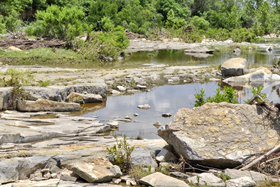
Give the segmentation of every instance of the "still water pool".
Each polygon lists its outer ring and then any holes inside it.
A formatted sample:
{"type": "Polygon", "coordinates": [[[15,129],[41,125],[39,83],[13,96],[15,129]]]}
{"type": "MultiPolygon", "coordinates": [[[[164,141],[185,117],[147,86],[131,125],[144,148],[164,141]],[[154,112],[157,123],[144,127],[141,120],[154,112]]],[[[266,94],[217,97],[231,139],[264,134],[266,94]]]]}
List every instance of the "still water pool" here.
{"type": "MultiPolygon", "coordinates": [[[[153,88],[150,92],[142,92],[131,95],[109,96],[106,102],[107,103],[90,105],[85,105],[80,115],[87,117],[98,116],[98,120],[104,123],[108,120],[118,117],[124,118],[125,116],[129,116],[133,118],[133,121],[128,123],[120,123],[118,131],[119,134],[125,134],[130,137],[137,137],[153,139],[160,138],[156,135],[157,129],[153,124],[158,121],[162,125],[167,124],[173,120],[175,115],[180,108],[193,108],[195,101],[194,94],[199,92],[202,87],[205,91],[206,96],[210,96],[214,94],[216,89],[221,86],[216,82],[212,82],[210,83],[196,83],[180,85],[167,85],[153,88]],[[148,110],[143,110],[136,107],[141,104],[148,104],[152,107],[148,110]],[[161,117],[163,113],[171,113],[173,117],[167,118],[161,117]],[[134,113],[138,113],[140,116],[134,117],[134,113]]],[[[262,91],[267,94],[270,100],[276,102],[280,102],[279,91],[280,83],[268,86],[262,91]]],[[[241,103],[249,99],[253,96],[249,88],[244,88],[238,91],[239,95],[238,101],[241,103]]]]}
{"type": "MultiPolygon", "coordinates": [[[[125,134],[130,137],[137,137],[153,139],[160,138],[156,135],[157,129],[153,124],[158,121],[162,125],[167,124],[173,120],[175,115],[180,108],[191,108],[194,106],[195,100],[194,94],[199,93],[199,90],[203,88],[207,97],[215,94],[215,90],[220,87],[219,83],[215,82],[209,83],[197,83],[178,85],[167,85],[153,88],[150,92],[143,92],[132,95],[109,96],[105,102],[101,104],[96,104],[84,105],[83,110],[79,113],[75,114],[87,117],[98,116],[98,120],[104,123],[108,120],[118,117],[123,118],[128,115],[133,118],[133,122],[124,123],[120,123],[118,131],[119,134],[125,134]],[[137,105],[141,105],[143,104],[148,104],[152,107],[148,110],[142,110],[137,108],[137,105]],[[167,118],[161,117],[163,113],[171,113],[173,117],[167,118]],[[134,113],[138,113],[140,116],[134,117],[134,113]]],[[[193,65],[218,65],[231,58],[240,57],[247,59],[250,64],[257,64],[260,66],[266,64],[271,65],[279,54],[280,57],[280,48],[274,48],[274,50],[271,54],[264,49],[251,50],[253,51],[245,50],[238,57],[229,50],[216,53],[212,56],[205,58],[199,58],[184,54],[184,50],[162,50],[150,52],[137,52],[132,54],[131,58],[123,62],[122,61],[122,66],[131,66],[139,64],[157,64],[180,65],[193,65]]],[[[267,94],[270,100],[276,102],[280,102],[280,82],[279,84],[269,85],[264,88],[263,92],[267,94]]],[[[239,96],[239,102],[242,103],[252,97],[250,89],[246,88],[237,89],[239,96]]]]}

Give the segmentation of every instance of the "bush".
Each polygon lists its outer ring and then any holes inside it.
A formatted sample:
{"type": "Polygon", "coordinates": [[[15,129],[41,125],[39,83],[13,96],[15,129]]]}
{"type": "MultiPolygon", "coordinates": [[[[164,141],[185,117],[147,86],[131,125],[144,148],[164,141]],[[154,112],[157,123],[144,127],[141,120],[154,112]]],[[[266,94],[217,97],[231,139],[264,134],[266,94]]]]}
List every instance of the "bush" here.
{"type": "Polygon", "coordinates": [[[207,98],[206,101],[204,99],[205,93],[203,89],[201,89],[199,94],[195,94],[195,97],[196,99],[194,107],[201,106],[205,104],[207,102],[216,102],[214,103],[226,102],[235,104],[238,103],[237,96],[237,94],[235,90],[231,87],[224,86],[224,94],[222,93],[220,88],[217,88],[214,96],[210,97],[207,98]]]}
{"type": "Polygon", "coordinates": [[[202,17],[195,16],[191,18],[190,23],[190,24],[195,26],[196,28],[204,30],[208,30],[210,23],[202,17]]]}
{"type": "Polygon", "coordinates": [[[116,60],[118,56],[118,52],[123,49],[127,48],[129,44],[129,40],[127,38],[123,27],[117,26],[119,27],[114,28],[112,32],[108,33],[104,32],[91,32],[89,36],[89,41],[85,42],[79,39],[75,39],[73,42],[73,48],[86,56],[86,58],[88,58],[92,60],[98,60],[96,59],[104,60],[106,56],[107,57],[111,57],[115,60],[116,60]]]}
{"type": "Polygon", "coordinates": [[[116,133],[111,135],[115,138],[116,143],[113,147],[109,148],[107,148],[107,150],[110,156],[112,161],[114,164],[119,166],[122,172],[127,173],[128,173],[131,167],[131,155],[134,149],[134,146],[130,147],[126,140],[126,135],[123,136],[123,140],[118,141],[116,133]]]}
{"type": "MultiPolygon", "coordinates": [[[[259,94],[264,100],[268,101],[267,94],[263,93],[260,92],[264,89],[260,86],[256,86],[258,87],[252,87],[251,89],[251,93],[255,96],[257,94],[259,94]]],[[[252,99],[248,99],[250,100],[245,101],[245,103],[247,103],[252,99]]],[[[260,100],[258,99],[255,100],[258,102],[260,102],[260,100]]]]}
{"type": "Polygon", "coordinates": [[[6,30],[3,16],[1,14],[0,17],[0,34],[5,34],[6,32],[6,30]]]}
{"type": "Polygon", "coordinates": [[[6,29],[9,32],[16,32],[21,30],[21,27],[23,22],[19,19],[18,18],[20,14],[14,10],[9,14],[9,16],[4,17],[4,18],[6,29]]]}
{"type": "Polygon", "coordinates": [[[243,42],[241,41],[251,42],[255,41],[256,37],[257,36],[253,33],[249,31],[245,28],[240,28],[242,29],[234,29],[230,34],[231,37],[234,42],[243,42]]]}
{"type": "Polygon", "coordinates": [[[71,40],[75,37],[79,35],[83,34],[84,31],[88,31],[92,30],[92,26],[86,24],[81,21],[84,16],[84,12],[76,7],[65,7],[61,8],[55,5],[51,5],[44,11],[38,11],[36,14],[37,21],[31,26],[26,29],[26,33],[29,35],[35,35],[41,37],[51,38],[55,38],[63,40],[71,40]]]}

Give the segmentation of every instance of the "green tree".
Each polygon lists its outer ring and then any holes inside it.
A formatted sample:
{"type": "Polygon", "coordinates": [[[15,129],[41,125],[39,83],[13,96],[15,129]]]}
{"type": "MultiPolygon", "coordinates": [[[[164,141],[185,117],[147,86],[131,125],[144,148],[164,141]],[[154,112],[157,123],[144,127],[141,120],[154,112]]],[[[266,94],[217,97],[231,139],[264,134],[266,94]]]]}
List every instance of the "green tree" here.
{"type": "Polygon", "coordinates": [[[193,16],[190,21],[190,24],[195,26],[196,27],[200,29],[207,30],[208,30],[210,23],[202,17],[194,16],[193,16]]]}
{"type": "Polygon", "coordinates": [[[72,40],[76,36],[81,35],[84,31],[88,31],[92,29],[92,27],[82,22],[82,18],[84,17],[84,12],[76,7],[70,7],[72,8],[65,7],[61,8],[56,5],[52,5],[47,8],[46,11],[37,11],[36,16],[37,20],[34,25],[26,29],[27,34],[31,35],[35,35],[48,38],[57,38],[63,40],[72,40]]]}

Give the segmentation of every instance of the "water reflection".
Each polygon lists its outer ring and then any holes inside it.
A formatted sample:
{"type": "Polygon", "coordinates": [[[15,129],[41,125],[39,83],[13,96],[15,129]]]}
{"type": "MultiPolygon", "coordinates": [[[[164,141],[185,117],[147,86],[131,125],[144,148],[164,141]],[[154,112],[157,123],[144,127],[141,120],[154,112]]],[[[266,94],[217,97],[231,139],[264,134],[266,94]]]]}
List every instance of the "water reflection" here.
{"type": "MultiPolygon", "coordinates": [[[[152,125],[156,122],[159,121],[162,125],[167,124],[173,120],[175,115],[180,108],[193,108],[195,99],[194,94],[199,92],[202,87],[205,91],[206,96],[210,96],[214,95],[216,89],[220,87],[218,83],[214,82],[201,84],[199,83],[180,85],[167,85],[153,88],[150,92],[142,92],[131,95],[111,96],[107,98],[107,101],[101,104],[88,105],[90,108],[85,107],[80,115],[87,117],[98,116],[98,120],[104,121],[118,117],[124,118],[126,116],[133,117],[133,121],[128,123],[121,123],[119,129],[119,133],[124,134],[130,137],[139,137],[152,139],[159,138],[156,134],[157,128],[152,125]],[[141,110],[136,107],[141,104],[148,104],[152,107],[148,110],[141,110]],[[161,113],[172,113],[172,118],[163,118],[161,113]],[[137,113],[140,115],[134,118],[133,114],[137,113]]],[[[280,83],[276,83],[271,85],[267,85],[262,92],[266,93],[270,100],[276,103],[280,103],[280,96],[279,92],[280,88],[280,83]]],[[[238,102],[243,103],[252,97],[252,95],[249,87],[234,87],[239,94],[238,102]]],[[[222,87],[226,85],[221,85],[222,87]]]]}

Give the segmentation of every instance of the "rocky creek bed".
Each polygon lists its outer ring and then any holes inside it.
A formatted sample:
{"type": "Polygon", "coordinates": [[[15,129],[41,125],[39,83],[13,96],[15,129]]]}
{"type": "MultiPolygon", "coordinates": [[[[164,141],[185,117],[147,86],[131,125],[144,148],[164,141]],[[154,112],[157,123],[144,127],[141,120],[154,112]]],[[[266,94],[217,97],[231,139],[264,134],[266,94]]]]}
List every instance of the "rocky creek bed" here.
{"type": "MultiPolygon", "coordinates": [[[[113,146],[117,141],[107,133],[119,127],[117,122],[134,120],[131,115],[124,118],[116,118],[106,123],[101,122],[95,117],[72,116],[64,112],[80,110],[80,104],[88,101],[93,102],[101,102],[109,95],[132,94],[136,92],[148,92],[153,87],[166,84],[186,84],[194,82],[220,81],[226,70],[232,72],[234,68],[239,73],[242,68],[241,78],[231,78],[224,80],[229,84],[240,84],[248,86],[255,82],[263,84],[270,84],[280,80],[278,75],[264,68],[258,69],[247,69],[243,59],[234,60],[234,67],[225,64],[221,73],[215,67],[207,66],[172,66],[156,64],[151,64],[131,69],[113,69],[109,70],[49,68],[37,66],[30,67],[37,83],[46,79],[53,81],[54,85],[46,87],[27,86],[23,89],[29,93],[26,101],[17,101],[16,110],[10,110],[11,97],[10,96],[12,88],[0,88],[0,107],[2,111],[0,121],[0,144],[1,148],[0,173],[0,183],[4,186],[106,186],[137,185],[134,177],[122,174],[119,167],[112,164],[109,160],[106,148],[113,146]]],[[[218,104],[212,103],[192,109],[180,109],[176,115],[174,121],[160,127],[158,133],[163,139],[142,140],[128,139],[128,143],[136,148],[132,154],[132,160],[133,168],[140,165],[152,174],[138,180],[139,184],[149,186],[191,186],[195,185],[206,186],[253,186],[266,184],[270,185],[278,181],[272,177],[253,171],[230,169],[250,162],[268,150],[274,148],[279,142],[279,125],[277,116],[273,118],[267,117],[267,113],[261,106],[242,104],[237,105],[224,103],[218,104]],[[189,171],[204,171],[202,174],[195,173],[177,172],[183,163],[189,171]],[[163,174],[165,166],[172,171],[169,175],[163,174]]],[[[173,46],[182,49],[187,49],[186,44],[165,42],[161,45],[173,46]]],[[[133,42],[130,48],[141,50],[144,46],[138,41],[136,48],[133,42]]],[[[0,72],[4,72],[13,66],[3,65],[0,72]]],[[[18,69],[27,70],[29,66],[17,66],[18,69]]],[[[139,108],[148,109],[144,102],[139,108]]],[[[153,45],[158,43],[149,43],[144,45],[153,45]]]]}

